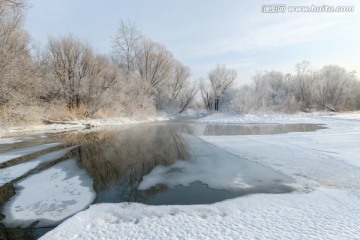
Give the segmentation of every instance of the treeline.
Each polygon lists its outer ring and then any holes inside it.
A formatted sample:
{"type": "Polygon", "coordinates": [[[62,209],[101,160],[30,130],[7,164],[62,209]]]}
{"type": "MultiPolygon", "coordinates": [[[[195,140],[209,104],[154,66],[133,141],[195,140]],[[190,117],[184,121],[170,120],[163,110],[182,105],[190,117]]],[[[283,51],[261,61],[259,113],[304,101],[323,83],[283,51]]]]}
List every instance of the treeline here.
{"type": "Polygon", "coordinates": [[[143,36],[132,22],[121,22],[112,42],[112,53],[107,55],[96,52],[91,45],[69,34],[63,37],[49,39],[45,46],[34,46],[29,35],[23,26],[27,7],[26,0],[0,0],[0,124],[11,124],[26,123],[43,119],[64,120],[79,118],[129,116],[144,114],[154,114],[159,111],[169,113],[182,113],[190,107],[196,111],[224,111],[234,113],[245,113],[263,111],[275,111],[288,112],[322,110],[338,111],[343,110],[360,110],[360,84],[354,73],[338,66],[329,65],[319,69],[313,69],[308,62],[298,63],[294,74],[285,74],[278,71],[260,72],[255,75],[251,84],[238,87],[234,84],[237,78],[237,73],[235,69],[228,68],[224,65],[218,65],[208,73],[207,79],[198,82],[190,80],[190,69],[177,60],[166,47],[143,36]]]}
{"type": "Polygon", "coordinates": [[[234,113],[281,112],[291,113],[301,111],[305,112],[316,111],[346,111],[360,110],[360,82],[356,77],[355,72],[350,72],[340,66],[334,65],[328,65],[318,69],[313,68],[308,61],[303,61],[295,66],[295,73],[291,74],[289,73],[285,74],[279,71],[265,71],[256,73],[250,84],[235,87],[234,81],[237,75],[234,69],[227,68],[223,65],[219,65],[208,73],[208,78],[201,81],[200,88],[203,108],[210,112],[219,110],[223,112],[234,113]]]}
{"type": "Polygon", "coordinates": [[[111,54],[106,55],[96,52],[91,45],[78,39],[71,34],[58,38],[49,38],[46,46],[33,47],[28,32],[23,28],[24,17],[27,7],[25,0],[0,0],[0,105],[1,121],[5,124],[38,120],[42,118],[61,119],[68,119],[94,117],[129,116],[143,114],[153,114],[158,111],[164,111],[170,113],[181,113],[189,106],[197,92],[197,84],[190,82],[190,69],[178,61],[164,46],[145,37],[138,31],[132,22],[121,22],[113,42],[111,54]]]}
{"type": "Polygon", "coordinates": [[[295,66],[295,74],[285,74],[279,71],[260,72],[255,75],[251,84],[237,88],[231,89],[224,98],[227,97],[228,101],[224,103],[224,109],[236,113],[244,112],[247,113],[251,112],[268,111],[293,112],[301,111],[305,112],[316,111],[347,111],[360,110],[360,82],[356,77],[355,72],[350,72],[340,66],[334,65],[328,65],[318,69],[312,68],[309,62],[303,61],[295,66]]]}

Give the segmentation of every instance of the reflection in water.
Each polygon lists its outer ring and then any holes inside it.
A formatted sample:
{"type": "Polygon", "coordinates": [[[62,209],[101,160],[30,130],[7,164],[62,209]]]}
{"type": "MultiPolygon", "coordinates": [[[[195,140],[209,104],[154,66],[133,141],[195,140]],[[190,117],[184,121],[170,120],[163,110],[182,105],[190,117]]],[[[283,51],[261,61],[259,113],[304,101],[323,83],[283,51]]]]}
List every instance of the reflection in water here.
{"type": "Polygon", "coordinates": [[[160,125],[158,126],[144,126],[118,132],[104,132],[95,134],[91,133],[83,136],[83,142],[76,150],[76,156],[80,163],[94,179],[94,189],[97,194],[95,202],[108,202],[139,201],[146,196],[139,194],[138,186],[143,176],[147,174],[157,165],[169,165],[173,163],[178,159],[189,159],[189,154],[179,134],[179,128],[174,125],[160,125]]]}
{"type": "MultiPolygon", "coordinates": [[[[96,193],[96,198],[93,203],[101,202],[145,201],[146,197],[154,195],[156,191],[151,190],[145,193],[138,190],[138,185],[144,175],[148,173],[157,165],[169,165],[173,163],[178,159],[189,159],[189,154],[178,132],[184,132],[191,133],[191,129],[183,125],[172,124],[168,125],[153,125],[137,126],[129,129],[72,134],[66,134],[56,135],[51,137],[51,142],[68,142],[64,147],[71,146],[78,146],[62,157],[39,167],[1,187],[0,190],[0,209],[3,214],[5,204],[11,197],[15,195],[18,189],[14,188],[17,182],[42,172],[70,158],[76,159],[79,165],[86,170],[93,180],[93,188],[96,193]]],[[[53,228],[7,228],[3,222],[0,226],[0,239],[36,239],[53,228]]],[[[20,161],[16,159],[9,163],[9,167],[16,166],[35,157],[41,156],[45,153],[40,151],[39,156],[35,153],[28,158],[21,157],[20,161]]],[[[21,145],[21,147],[36,146],[39,141],[34,142],[21,145]]],[[[58,151],[58,147],[54,149],[49,149],[48,152],[58,151]]],[[[7,217],[0,214],[0,221],[7,217]]],[[[6,150],[12,150],[8,145],[6,150]]],[[[35,224],[38,219],[34,219],[35,224]]]]}
{"type": "Polygon", "coordinates": [[[212,136],[219,135],[261,135],[278,134],[282,134],[292,132],[309,132],[314,131],[325,128],[320,125],[310,124],[253,124],[231,125],[207,124],[204,131],[202,135],[212,136]]]}
{"type": "Polygon", "coordinates": [[[147,199],[147,204],[197,204],[212,203],[226,199],[257,193],[286,193],[295,190],[291,187],[295,180],[272,169],[229,152],[205,141],[196,136],[186,135],[182,135],[188,145],[192,155],[189,161],[178,160],[173,164],[169,166],[158,166],[149,174],[143,177],[143,181],[139,184],[139,189],[145,190],[150,189],[157,189],[158,186],[166,186],[170,189],[162,194],[158,194],[151,199],[147,199]],[[197,182],[202,184],[193,184],[197,182]]]}

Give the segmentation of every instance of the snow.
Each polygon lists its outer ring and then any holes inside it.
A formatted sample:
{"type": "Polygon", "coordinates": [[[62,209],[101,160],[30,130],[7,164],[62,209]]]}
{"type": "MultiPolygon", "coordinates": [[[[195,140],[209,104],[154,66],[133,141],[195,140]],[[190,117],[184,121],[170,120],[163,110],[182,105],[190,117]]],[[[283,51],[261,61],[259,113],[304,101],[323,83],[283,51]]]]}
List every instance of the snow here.
{"type": "MultiPolygon", "coordinates": [[[[279,158],[283,161],[297,158],[291,164],[299,163],[303,158],[313,158],[317,157],[317,162],[320,158],[329,159],[334,159],[355,166],[360,167],[360,157],[358,156],[360,151],[360,112],[354,112],[352,113],[326,114],[322,113],[289,115],[289,114],[255,116],[257,115],[227,116],[217,115],[198,120],[200,122],[207,122],[219,124],[235,124],[250,123],[254,124],[299,123],[322,124],[328,129],[319,130],[315,132],[297,133],[292,133],[277,135],[244,136],[238,137],[234,136],[212,137],[203,137],[203,139],[236,154],[240,153],[246,157],[251,153],[258,154],[258,156],[248,156],[253,160],[267,158],[272,155],[272,159],[279,158]],[[262,151],[255,151],[260,148],[262,151]]],[[[320,163],[326,164],[325,160],[320,163]]],[[[308,161],[307,164],[312,164],[308,161]]]]}
{"type": "Polygon", "coordinates": [[[303,113],[301,112],[293,114],[276,113],[251,114],[235,115],[219,113],[215,113],[199,119],[198,118],[197,122],[211,123],[232,124],[236,124],[243,123],[247,124],[266,123],[323,123],[327,124],[328,121],[339,120],[347,120],[360,121],[360,111],[356,111],[358,112],[338,113],[319,112],[311,113],[303,113]]]}
{"type": "Polygon", "coordinates": [[[0,153],[0,163],[3,163],[10,160],[27,155],[41,151],[58,146],[65,144],[64,142],[59,142],[61,143],[51,143],[43,144],[35,146],[26,147],[14,150],[10,150],[6,151],[0,153]]]}
{"type": "Polygon", "coordinates": [[[293,123],[308,121],[312,119],[310,114],[301,113],[293,114],[260,114],[262,115],[255,114],[251,114],[235,115],[219,113],[214,113],[204,117],[197,120],[197,122],[209,123],[232,124],[236,124],[243,123],[247,124],[266,123],[288,123],[290,120],[292,124],[293,123]]]}
{"type": "Polygon", "coordinates": [[[172,166],[156,166],[151,173],[143,177],[143,181],[139,185],[139,190],[145,190],[154,187],[158,184],[162,184],[171,188],[180,185],[187,186],[197,181],[207,184],[210,188],[217,189],[237,190],[238,189],[255,187],[257,185],[281,182],[286,183],[293,183],[294,181],[290,178],[261,165],[240,157],[208,143],[203,141],[197,137],[188,135],[182,135],[188,145],[190,146],[192,158],[186,161],[180,160],[176,161],[172,166]]]}
{"type": "Polygon", "coordinates": [[[290,115],[264,115],[260,116],[250,115],[233,116],[225,115],[213,115],[197,120],[203,122],[228,124],[247,123],[307,123],[326,124],[327,128],[313,132],[291,133],[275,135],[201,136],[202,141],[194,137],[184,136],[193,152],[197,144],[211,146],[208,153],[196,153],[197,158],[186,162],[178,161],[170,167],[158,166],[142,182],[142,189],[159,183],[171,185],[180,184],[186,185],[197,178],[219,187],[233,187],[237,179],[241,179],[240,183],[248,183],[246,174],[236,176],[237,171],[224,166],[217,161],[207,160],[207,164],[217,163],[212,167],[200,166],[195,160],[205,163],[205,155],[211,155],[216,160],[225,155],[236,168],[245,163],[262,165],[266,171],[295,180],[296,184],[303,187],[292,193],[280,194],[254,194],[209,205],[163,206],[151,206],[135,203],[101,204],[91,205],[90,208],[77,214],[46,234],[40,239],[218,239],[360,239],[360,178],[360,113],[335,114],[322,113],[290,115]],[[202,172],[210,170],[216,175],[211,179],[202,172]]]}
{"type": "Polygon", "coordinates": [[[39,239],[56,239],[60,240],[81,239],[93,240],[102,239],[236,239],[343,239],[356,239],[359,235],[360,217],[359,198],[355,196],[349,196],[346,192],[339,190],[319,189],[308,194],[294,194],[270,195],[264,194],[234,199],[210,205],[166,206],[147,206],[135,203],[105,204],[92,205],[88,210],[77,214],[44,236],[39,239]]]}
{"type": "MultiPolygon", "coordinates": [[[[360,158],[356,157],[360,151],[359,146],[355,145],[353,147],[345,146],[340,152],[336,146],[336,138],[329,136],[325,133],[319,134],[298,134],[278,135],[260,136],[226,137],[221,139],[214,137],[203,137],[205,140],[225,149],[230,152],[241,155],[247,158],[270,167],[287,175],[294,176],[298,179],[304,177],[306,181],[313,180],[322,185],[343,187],[360,186],[360,179],[358,178],[359,168],[353,167],[360,165],[360,158]],[[333,147],[330,149],[325,148],[325,145],[333,147]],[[341,154],[341,152],[347,152],[347,154],[341,154]],[[352,155],[352,159],[348,158],[352,155]]],[[[360,142],[360,133],[348,136],[349,141],[360,142]]]]}
{"type": "MultiPolygon", "coordinates": [[[[139,118],[123,117],[103,119],[76,120],[72,121],[63,121],[62,123],[50,124],[44,124],[29,126],[14,127],[3,129],[0,133],[0,137],[9,137],[10,136],[27,133],[40,133],[44,132],[49,133],[54,133],[72,131],[80,131],[85,130],[91,128],[102,128],[118,126],[124,126],[134,124],[154,122],[169,120],[171,118],[167,116],[153,116],[140,119],[139,118]]],[[[7,139],[3,140],[0,138],[0,144],[7,141],[7,139]]],[[[8,138],[9,142],[13,139],[8,138]]]]}
{"type": "Polygon", "coordinates": [[[42,155],[24,163],[5,168],[0,169],[0,186],[2,186],[7,183],[25,174],[33,169],[51,161],[58,159],[64,156],[74,148],[75,147],[69,147],[64,149],[63,149],[45,154],[42,155]]]}
{"type": "Polygon", "coordinates": [[[33,175],[20,181],[15,184],[16,195],[3,205],[3,212],[6,217],[2,222],[7,227],[28,227],[31,225],[35,227],[49,226],[58,222],[89,206],[95,198],[95,193],[92,187],[93,181],[86,171],[80,168],[74,159],[70,159],[59,163],[52,167],[39,173],[33,175]],[[38,219],[38,222],[34,224],[32,219],[38,219]]]}

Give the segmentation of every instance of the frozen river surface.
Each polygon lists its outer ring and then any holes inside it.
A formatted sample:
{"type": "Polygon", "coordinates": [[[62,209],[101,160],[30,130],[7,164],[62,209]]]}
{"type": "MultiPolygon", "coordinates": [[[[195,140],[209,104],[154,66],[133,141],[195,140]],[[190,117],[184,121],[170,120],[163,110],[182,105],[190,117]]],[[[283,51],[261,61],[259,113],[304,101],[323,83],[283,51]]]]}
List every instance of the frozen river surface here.
{"type": "Polygon", "coordinates": [[[169,122],[171,123],[141,125],[127,129],[109,130],[68,134],[60,134],[13,138],[0,143],[0,191],[1,217],[0,236],[8,239],[25,237],[38,238],[74,214],[87,208],[92,204],[103,203],[136,202],[151,205],[180,205],[207,204],[254,194],[277,194],[295,192],[308,192],[319,183],[325,186],[359,184],[357,179],[358,169],[343,162],[332,161],[332,152],[321,148],[315,148],[317,142],[311,142],[307,139],[302,139],[315,149],[304,149],[299,145],[289,144],[287,139],[296,138],[301,140],[301,136],[313,132],[318,135],[327,130],[322,125],[308,124],[216,124],[169,122]],[[322,170],[316,169],[319,164],[323,166],[322,170]],[[316,162],[310,160],[305,164],[306,159],[316,160],[316,162]],[[272,141],[263,141],[264,137],[272,141]]]}

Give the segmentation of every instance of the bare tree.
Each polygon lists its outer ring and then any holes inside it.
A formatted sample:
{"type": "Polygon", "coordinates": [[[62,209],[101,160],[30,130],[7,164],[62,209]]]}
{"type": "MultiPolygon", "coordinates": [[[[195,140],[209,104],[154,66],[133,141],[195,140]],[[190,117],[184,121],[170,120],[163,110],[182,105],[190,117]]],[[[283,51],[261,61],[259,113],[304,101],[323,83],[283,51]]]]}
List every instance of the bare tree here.
{"type": "Polygon", "coordinates": [[[141,41],[141,36],[136,27],[134,22],[129,21],[127,22],[121,21],[115,37],[113,41],[113,56],[115,61],[119,67],[125,69],[126,72],[129,73],[134,70],[135,60],[135,55],[141,41]]]}
{"type": "Polygon", "coordinates": [[[173,102],[176,106],[178,113],[182,113],[189,107],[195,96],[198,91],[197,84],[195,83],[191,83],[189,79],[190,75],[190,69],[174,59],[173,68],[173,74],[169,81],[168,88],[169,86],[169,92],[170,104],[171,106],[173,102]]]}
{"type": "Polygon", "coordinates": [[[171,99],[177,99],[177,98],[179,94],[187,85],[188,78],[190,77],[190,72],[189,68],[185,66],[179,62],[175,61],[173,65],[173,76],[169,83],[170,87],[171,95],[171,99]]]}
{"type": "Polygon", "coordinates": [[[0,6],[4,7],[19,8],[25,8],[26,6],[26,1],[24,0],[0,0],[0,4],[1,4],[0,6]]]}
{"type": "Polygon", "coordinates": [[[108,95],[105,98],[104,94],[112,87],[118,82],[118,71],[116,67],[109,62],[108,58],[102,55],[96,55],[92,59],[88,69],[87,76],[84,82],[84,86],[82,90],[81,98],[85,106],[85,116],[87,117],[91,116],[107,105],[114,104],[113,97],[108,95]]]}
{"type": "Polygon", "coordinates": [[[315,87],[316,73],[315,71],[311,71],[310,66],[310,62],[306,61],[302,61],[304,62],[298,63],[295,67],[296,71],[296,75],[294,79],[296,82],[298,86],[298,90],[297,97],[301,103],[302,105],[302,110],[305,111],[309,111],[313,103],[313,100],[315,92],[315,87]]]}
{"type": "MultiPolygon", "coordinates": [[[[149,102],[153,102],[157,110],[165,110],[170,112],[179,111],[184,111],[190,104],[197,91],[189,82],[190,72],[188,68],[177,61],[167,49],[162,45],[145,38],[138,31],[134,23],[130,21],[127,22],[121,21],[120,25],[113,43],[113,58],[121,71],[127,85],[132,87],[123,87],[128,99],[135,99],[132,95],[141,92],[147,96],[149,102]],[[137,82],[137,87],[132,83],[137,82]],[[138,79],[142,80],[139,83],[138,79]]],[[[127,102],[122,101],[123,106],[129,106],[127,102]]]]}
{"type": "Polygon", "coordinates": [[[276,110],[286,108],[285,104],[288,100],[290,89],[288,82],[290,75],[284,76],[283,72],[275,71],[266,71],[262,72],[258,72],[253,78],[254,88],[254,108],[257,109],[265,108],[263,109],[269,108],[272,110],[276,110]]]}
{"type": "Polygon", "coordinates": [[[61,83],[61,92],[69,110],[78,110],[82,104],[86,107],[85,116],[90,116],[99,110],[103,102],[103,94],[116,83],[117,77],[117,69],[114,68],[106,57],[98,54],[94,54],[92,49],[89,45],[78,40],[69,35],[59,39],[50,38],[48,46],[48,63],[55,80],[61,83]]]}
{"type": "Polygon", "coordinates": [[[26,2],[18,0],[11,1],[7,0],[0,0],[0,105],[1,105],[15,101],[21,101],[21,96],[31,96],[27,93],[29,86],[31,89],[30,78],[33,70],[31,57],[29,49],[29,37],[27,33],[23,28],[24,16],[24,12],[26,8],[26,2]]]}
{"type": "Polygon", "coordinates": [[[354,81],[355,85],[354,83],[355,87],[356,88],[352,88],[354,91],[354,95],[353,93],[354,99],[354,105],[356,110],[360,110],[360,85],[359,81],[355,81],[357,82],[354,81]]]}
{"type": "Polygon", "coordinates": [[[236,70],[232,69],[228,69],[223,65],[217,65],[217,67],[209,72],[208,77],[210,81],[212,89],[212,93],[214,98],[214,107],[215,111],[219,111],[219,102],[221,98],[224,93],[233,82],[236,79],[237,75],[236,70]]]}
{"type": "Polygon", "coordinates": [[[61,39],[50,38],[48,44],[49,56],[49,63],[56,80],[60,82],[62,87],[62,93],[66,101],[69,111],[80,107],[80,87],[83,80],[87,75],[87,71],[90,71],[90,66],[93,56],[92,49],[87,45],[69,35],[61,39]]]}
{"type": "Polygon", "coordinates": [[[255,95],[254,90],[251,86],[247,85],[242,86],[242,87],[235,89],[235,96],[232,100],[230,104],[230,109],[231,113],[235,113],[237,114],[244,113],[248,113],[257,110],[255,105],[254,104],[256,101],[257,96],[255,95]]]}
{"type": "Polygon", "coordinates": [[[157,87],[163,83],[169,75],[171,71],[172,67],[173,57],[171,53],[162,45],[147,39],[143,38],[140,46],[136,54],[136,69],[140,76],[143,82],[148,84],[153,89],[157,87]]]}
{"type": "Polygon", "coordinates": [[[320,70],[319,79],[317,86],[318,86],[320,101],[322,106],[326,109],[334,111],[338,111],[340,105],[347,97],[349,92],[346,92],[347,84],[355,79],[355,75],[354,72],[347,72],[346,69],[340,67],[335,65],[327,65],[320,70]]]}
{"type": "Polygon", "coordinates": [[[211,86],[205,83],[203,78],[200,83],[200,90],[202,99],[205,106],[206,110],[210,112],[213,110],[214,100],[214,95],[211,86]]]}
{"type": "Polygon", "coordinates": [[[186,88],[185,89],[180,96],[179,99],[180,104],[178,113],[181,113],[185,111],[190,105],[193,101],[195,96],[198,92],[198,88],[197,88],[196,84],[191,85],[193,86],[189,86],[186,88]]]}

